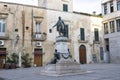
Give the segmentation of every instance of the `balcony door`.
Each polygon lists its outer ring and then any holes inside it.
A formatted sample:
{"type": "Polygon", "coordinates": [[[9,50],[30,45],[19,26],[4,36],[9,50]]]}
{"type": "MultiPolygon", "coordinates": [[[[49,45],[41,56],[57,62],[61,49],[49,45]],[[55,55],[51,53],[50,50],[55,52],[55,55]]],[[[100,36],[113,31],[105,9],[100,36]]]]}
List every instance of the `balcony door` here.
{"type": "Polygon", "coordinates": [[[36,38],[41,38],[41,22],[36,22],[36,38]]]}
{"type": "Polygon", "coordinates": [[[0,36],[5,36],[5,30],[6,24],[5,19],[0,19],[0,36]]]}

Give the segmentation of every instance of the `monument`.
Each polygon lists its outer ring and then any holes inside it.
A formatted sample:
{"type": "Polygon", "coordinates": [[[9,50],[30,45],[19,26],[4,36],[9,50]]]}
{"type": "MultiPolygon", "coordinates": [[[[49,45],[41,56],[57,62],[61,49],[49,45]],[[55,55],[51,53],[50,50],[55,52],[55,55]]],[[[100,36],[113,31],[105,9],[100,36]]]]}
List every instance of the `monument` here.
{"type": "MultiPolygon", "coordinates": [[[[67,75],[78,74],[82,74],[86,71],[81,70],[80,68],[80,64],[73,60],[72,61],[72,57],[68,47],[68,37],[64,36],[66,35],[66,28],[64,22],[61,18],[62,17],[59,17],[57,22],[52,28],[56,27],[57,30],[59,34],[60,35],[56,37],[55,48],[54,56],[49,63],[45,66],[43,71],[41,71],[41,74],[51,76],[60,76],[67,75]]],[[[52,29],[50,29],[50,32],[52,32],[52,29]]]]}

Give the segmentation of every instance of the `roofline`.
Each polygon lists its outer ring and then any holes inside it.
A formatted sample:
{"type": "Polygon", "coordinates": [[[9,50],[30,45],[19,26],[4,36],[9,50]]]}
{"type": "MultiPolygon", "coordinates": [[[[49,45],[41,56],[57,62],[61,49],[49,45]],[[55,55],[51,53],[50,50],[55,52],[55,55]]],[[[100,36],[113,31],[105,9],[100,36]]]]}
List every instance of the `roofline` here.
{"type": "MultiPolygon", "coordinates": [[[[32,5],[22,4],[18,3],[6,2],[0,1],[0,3],[9,4],[17,5],[30,7],[37,8],[45,9],[48,10],[61,11],[61,10],[50,9],[45,7],[43,7],[32,5]]],[[[67,12],[70,13],[79,14],[88,16],[99,17],[98,15],[91,14],[82,12],[78,12],[75,11],[71,12],[67,12]]],[[[63,12],[63,11],[62,10],[62,12],[63,12]]]]}
{"type": "MultiPolygon", "coordinates": [[[[89,14],[90,13],[79,12],[73,11],[73,13],[78,14],[89,16],[96,17],[101,17],[99,15],[89,14]]],[[[100,12],[100,14],[101,14],[101,13],[100,12]]]]}

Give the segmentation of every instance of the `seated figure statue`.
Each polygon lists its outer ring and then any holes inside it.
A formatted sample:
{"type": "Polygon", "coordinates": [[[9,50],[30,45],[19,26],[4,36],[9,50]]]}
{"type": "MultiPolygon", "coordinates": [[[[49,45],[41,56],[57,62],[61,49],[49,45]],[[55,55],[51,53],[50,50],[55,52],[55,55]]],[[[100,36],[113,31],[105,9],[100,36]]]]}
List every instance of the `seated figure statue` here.
{"type": "Polygon", "coordinates": [[[56,63],[60,58],[60,56],[56,49],[55,50],[54,56],[49,63],[50,64],[56,64],[56,63]]]}

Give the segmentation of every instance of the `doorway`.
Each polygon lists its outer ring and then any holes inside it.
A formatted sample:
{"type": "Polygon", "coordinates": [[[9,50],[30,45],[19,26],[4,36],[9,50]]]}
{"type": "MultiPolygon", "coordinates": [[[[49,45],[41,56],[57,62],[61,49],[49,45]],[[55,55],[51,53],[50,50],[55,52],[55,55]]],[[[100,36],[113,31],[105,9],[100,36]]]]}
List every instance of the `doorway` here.
{"type": "Polygon", "coordinates": [[[34,63],[36,66],[37,67],[42,66],[42,49],[38,48],[35,48],[34,51],[34,63]]]}
{"type": "Polygon", "coordinates": [[[86,47],[83,45],[82,44],[79,48],[79,62],[82,64],[86,64],[86,47]]]}
{"type": "Polygon", "coordinates": [[[5,63],[6,57],[6,48],[0,48],[0,68],[3,68],[5,63]]]}
{"type": "Polygon", "coordinates": [[[104,39],[105,43],[105,53],[107,53],[103,55],[105,55],[105,60],[104,58],[105,62],[111,63],[110,62],[110,52],[109,48],[110,48],[109,42],[109,38],[105,38],[107,39],[104,39]]]}

